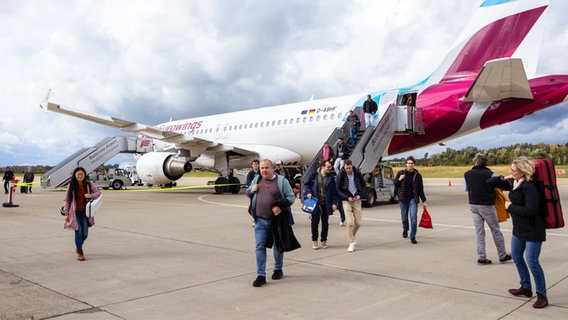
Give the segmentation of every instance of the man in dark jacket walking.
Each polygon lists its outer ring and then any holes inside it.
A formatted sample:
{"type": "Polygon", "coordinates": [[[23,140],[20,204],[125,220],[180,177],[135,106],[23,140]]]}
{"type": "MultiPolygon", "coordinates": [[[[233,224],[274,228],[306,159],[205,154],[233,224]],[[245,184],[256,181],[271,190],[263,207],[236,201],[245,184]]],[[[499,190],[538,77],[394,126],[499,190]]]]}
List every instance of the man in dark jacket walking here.
{"type": "Polygon", "coordinates": [[[23,181],[25,185],[23,187],[24,193],[32,193],[32,185],[35,178],[35,177],[31,169],[32,168],[27,168],[27,169],[23,177],[23,181]]]}
{"type": "Polygon", "coordinates": [[[11,170],[10,167],[6,167],[4,176],[3,177],[5,194],[8,194],[9,192],[8,188],[10,183],[14,178],[14,174],[11,170]]]}
{"type": "Polygon", "coordinates": [[[406,169],[399,171],[394,181],[395,186],[399,199],[399,203],[401,210],[401,218],[403,230],[403,239],[408,237],[409,224],[408,219],[410,212],[410,239],[412,244],[416,244],[417,218],[418,201],[422,200],[424,208],[427,206],[425,194],[424,195],[423,180],[421,174],[414,168],[415,162],[415,157],[409,156],[406,160],[406,169]]]}
{"type": "Polygon", "coordinates": [[[348,252],[353,252],[357,243],[355,235],[360,227],[362,218],[361,207],[361,196],[363,193],[365,187],[365,183],[362,175],[357,169],[353,167],[352,161],[348,159],[344,161],[344,167],[337,176],[336,181],[336,187],[337,195],[342,202],[345,213],[348,239],[349,243],[348,252]]]}
{"type": "Polygon", "coordinates": [[[305,192],[308,199],[315,197],[318,199],[318,209],[315,214],[311,215],[312,249],[319,249],[318,236],[319,221],[321,220],[322,224],[321,237],[321,248],[327,248],[327,239],[329,227],[329,216],[337,209],[336,190],[335,180],[331,173],[332,166],[330,161],[324,161],[320,166],[320,168],[309,177],[305,184],[305,192]]]}
{"type": "Polygon", "coordinates": [[[476,158],[474,167],[464,174],[465,182],[465,189],[468,193],[470,209],[476,233],[477,245],[477,262],[482,265],[490,264],[493,262],[486,258],[485,233],[484,222],[486,222],[491,231],[501,263],[511,260],[511,256],[506,253],[504,237],[500,229],[495,207],[495,190],[488,182],[495,174],[487,166],[487,158],[481,155],[476,158]]]}

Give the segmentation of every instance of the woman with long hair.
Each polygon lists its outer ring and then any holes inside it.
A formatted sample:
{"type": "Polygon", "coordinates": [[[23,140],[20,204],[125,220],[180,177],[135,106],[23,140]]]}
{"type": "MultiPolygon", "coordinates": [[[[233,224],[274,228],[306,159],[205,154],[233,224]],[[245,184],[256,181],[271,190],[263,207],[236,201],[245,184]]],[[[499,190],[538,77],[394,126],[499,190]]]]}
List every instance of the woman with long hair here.
{"type": "Polygon", "coordinates": [[[546,232],[545,215],[542,210],[542,200],[537,187],[533,180],[535,170],[533,162],[525,157],[520,157],[512,161],[510,169],[511,174],[505,177],[495,177],[490,180],[490,184],[499,188],[510,191],[509,196],[510,202],[505,202],[505,207],[512,217],[513,231],[511,246],[511,255],[517,268],[521,286],[517,289],[508,289],[509,293],[516,296],[532,297],[532,289],[529,269],[533,276],[537,295],[537,299],[533,306],[535,308],[543,308],[548,305],[547,292],[544,272],[539,261],[542,245],[546,238],[546,232]]]}
{"type": "Polygon", "coordinates": [[[77,260],[84,261],[83,245],[88,236],[88,226],[94,224],[94,218],[87,218],[86,211],[87,202],[91,199],[97,199],[101,194],[98,188],[89,180],[85,169],[81,167],[77,167],[73,172],[64,200],[64,208],[65,220],[64,229],[75,230],[75,240],[77,260]]]}

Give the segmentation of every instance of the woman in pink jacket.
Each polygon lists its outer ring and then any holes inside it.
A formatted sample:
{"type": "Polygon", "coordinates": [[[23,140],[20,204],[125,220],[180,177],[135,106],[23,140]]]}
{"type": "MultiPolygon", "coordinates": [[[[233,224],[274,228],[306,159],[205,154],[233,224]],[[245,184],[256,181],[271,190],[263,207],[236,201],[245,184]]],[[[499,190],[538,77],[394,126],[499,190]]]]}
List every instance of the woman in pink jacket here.
{"type": "MultiPolygon", "coordinates": [[[[99,190],[93,183],[89,181],[85,169],[81,167],[77,167],[74,171],[65,196],[64,203],[65,222],[64,227],[66,229],[75,231],[75,242],[76,246],[77,260],[84,261],[83,245],[88,236],[89,221],[86,215],[86,205],[88,200],[98,198],[101,194],[99,190]]],[[[90,222],[94,224],[94,220],[90,222]]]]}

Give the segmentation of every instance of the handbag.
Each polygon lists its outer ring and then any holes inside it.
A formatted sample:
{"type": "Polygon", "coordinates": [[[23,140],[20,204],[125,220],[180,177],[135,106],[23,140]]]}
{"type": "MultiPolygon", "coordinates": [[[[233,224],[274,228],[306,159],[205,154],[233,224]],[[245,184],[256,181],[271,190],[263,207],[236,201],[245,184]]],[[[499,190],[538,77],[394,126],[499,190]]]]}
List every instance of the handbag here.
{"type": "Polygon", "coordinates": [[[432,221],[427,209],[424,207],[419,226],[420,227],[431,229],[433,228],[432,221]]]}
{"type": "Polygon", "coordinates": [[[100,207],[102,203],[102,196],[101,194],[98,198],[94,199],[91,198],[90,201],[87,202],[86,207],[86,216],[89,218],[93,218],[100,207]]]}
{"type": "Polygon", "coordinates": [[[318,203],[318,198],[313,197],[310,199],[309,200],[307,196],[304,196],[303,206],[302,207],[302,211],[312,215],[317,213],[318,203]]]}

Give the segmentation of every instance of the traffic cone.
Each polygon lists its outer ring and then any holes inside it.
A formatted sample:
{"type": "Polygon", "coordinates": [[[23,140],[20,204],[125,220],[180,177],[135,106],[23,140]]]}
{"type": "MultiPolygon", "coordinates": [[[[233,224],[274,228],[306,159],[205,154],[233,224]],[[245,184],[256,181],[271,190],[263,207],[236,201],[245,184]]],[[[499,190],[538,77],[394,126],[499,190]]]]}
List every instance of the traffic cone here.
{"type": "Polygon", "coordinates": [[[448,185],[450,188],[452,185],[451,180],[449,180],[448,185]]]}

